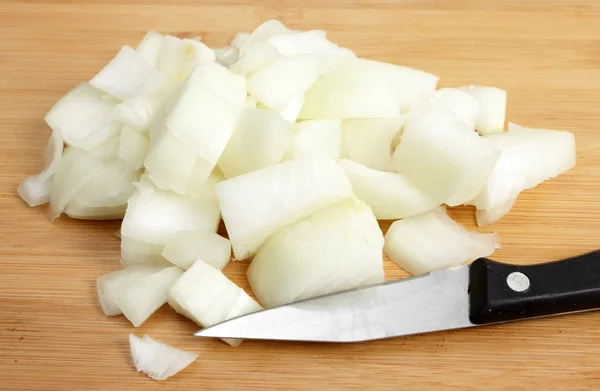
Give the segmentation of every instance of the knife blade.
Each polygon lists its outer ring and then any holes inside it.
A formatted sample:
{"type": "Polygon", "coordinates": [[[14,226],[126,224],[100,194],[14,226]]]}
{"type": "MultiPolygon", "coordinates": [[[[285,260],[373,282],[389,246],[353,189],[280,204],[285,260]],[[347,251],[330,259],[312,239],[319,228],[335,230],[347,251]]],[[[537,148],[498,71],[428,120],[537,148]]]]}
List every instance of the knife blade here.
{"type": "Polygon", "coordinates": [[[535,265],[508,265],[482,257],[471,264],[432,272],[424,275],[323,296],[297,302],[235,318],[204,329],[194,335],[201,337],[283,340],[322,342],[356,342],[478,326],[539,317],[594,310],[600,308],[600,250],[560,261],[535,265]]]}

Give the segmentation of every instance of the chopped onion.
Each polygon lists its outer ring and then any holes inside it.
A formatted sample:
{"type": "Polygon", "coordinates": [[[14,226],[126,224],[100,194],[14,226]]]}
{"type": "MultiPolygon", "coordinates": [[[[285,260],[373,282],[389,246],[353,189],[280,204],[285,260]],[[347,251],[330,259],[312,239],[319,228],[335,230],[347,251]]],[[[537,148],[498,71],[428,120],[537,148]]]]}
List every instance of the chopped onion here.
{"type": "Polygon", "coordinates": [[[135,282],[150,275],[160,271],[164,268],[157,266],[131,266],[126,268],[105,274],[98,278],[96,281],[97,290],[100,304],[105,314],[111,316],[122,314],[121,310],[113,300],[124,295],[127,288],[135,282]]]}
{"type": "Polygon", "coordinates": [[[436,107],[407,121],[400,141],[393,156],[394,169],[402,174],[416,186],[439,202],[454,206],[463,204],[473,199],[484,186],[499,157],[499,151],[481,138],[466,125],[458,120],[450,111],[441,107],[436,107]]]}
{"type": "Polygon", "coordinates": [[[260,245],[271,235],[280,229],[307,217],[319,210],[332,205],[352,195],[352,188],[343,170],[334,159],[322,155],[308,158],[298,159],[277,165],[271,166],[218,183],[216,189],[223,217],[236,259],[242,260],[254,254],[260,245]]]}
{"type": "Polygon", "coordinates": [[[130,238],[126,236],[121,236],[121,264],[125,266],[136,265],[169,265],[169,262],[161,255],[165,246],[161,244],[148,243],[144,241],[130,238]]]}
{"type": "Polygon", "coordinates": [[[180,83],[184,81],[192,70],[199,64],[207,62],[215,61],[215,55],[212,50],[200,41],[192,39],[180,39],[174,36],[166,35],[163,40],[160,53],[158,57],[156,65],[157,69],[163,73],[169,82],[174,83],[180,83]]]}
{"type": "MultiPolygon", "coordinates": [[[[393,117],[398,116],[400,104],[395,90],[391,73],[383,71],[380,66],[365,60],[351,60],[343,68],[335,72],[327,73],[317,79],[306,93],[303,107],[299,115],[299,119],[333,119],[393,117]]],[[[294,69],[294,75],[286,77],[298,78],[294,69]]],[[[301,72],[309,72],[305,70],[301,72]]]]}
{"type": "Polygon", "coordinates": [[[21,198],[26,201],[29,206],[32,207],[44,204],[50,201],[51,181],[52,176],[56,172],[60,165],[63,149],[63,142],[61,134],[57,131],[53,131],[44,150],[45,163],[45,167],[39,174],[28,177],[19,185],[17,191],[21,198]]]}
{"type": "Polygon", "coordinates": [[[238,46],[240,50],[240,54],[245,54],[249,46],[252,44],[263,42],[274,36],[292,33],[293,31],[284,26],[282,23],[273,19],[265,22],[260,25],[248,36],[243,36],[237,39],[237,43],[231,42],[236,46],[238,46]]]}
{"type": "Polygon", "coordinates": [[[144,373],[154,380],[164,380],[174,375],[184,369],[197,359],[198,355],[178,349],[155,340],[146,335],[142,339],[130,333],[129,339],[132,358],[136,371],[144,373]]]}
{"type": "Polygon", "coordinates": [[[475,129],[475,127],[479,112],[479,103],[477,99],[468,93],[458,88],[444,88],[436,91],[432,94],[423,98],[411,107],[411,115],[416,115],[425,111],[432,105],[440,105],[448,109],[456,116],[458,120],[468,125],[471,129],[475,129]]]}
{"type": "Polygon", "coordinates": [[[413,275],[423,274],[431,271],[459,265],[467,261],[491,255],[499,245],[495,234],[485,234],[467,230],[448,216],[444,207],[440,207],[426,214],[411,217],[394,222],[389,229],[385,236],[384,252],[393,262],[413,275]]]}
{"type": "Polygon", "coordinates": [[[227,265],[230,259],[231,251],[231,243],[226,239],[211,231],[199,230],[201,231],[185,231],[179,232],[172,236],[166,245],[162,253],[163,257],[173,264],[178,266],[184,269],[188,269],[195,261],[200,259],[213,267],[221,270],[227,265]]]}
{"type": "Polygon", "coordinates": [[[217,201],[214,184],[207,183],[205,194],[197,197],[183,196],[176,193],[145,186],[139,187],[137,191],[129,198],[127,210],[121,228],[123,236],[140,241],[164,246],[172,235],[180,231],[187,231],[208,230],[216,232],[220,219],[219,207],[217,201]]]}
{"type": "Polygon", "coordinates": [[[401,174],[375,170],[347,159],[343,159],[339,163],[344,169],[353,187],[355,194],[372,208],[374,214],[378,220],[387,220],[403,218],[427,212],[439,206],[440,202],[425,193],[415,186],[401,174]]]}
{"type": "Polygon", "coordinates": [[[257,253],[248,270],[247,275],[253,291],[264,306],[268,308],[325,294],[383,281],[384,275],[382,259],[383,236],[375,217],[368,206],[356,198],[352,197],[317,213],[302,221],[283,229],[267,240],[257,253]]]}
{"type": "Polygon", "coordinates": [[[222,48],[213,50],[215,54],[216,60],[219,64],[228,67],[234,64],[238,60],[239,56],[239,49],[234,46],[230,45],[222,48]]]}
{"type": "Polygon", "coordinates": [[[395,149],[393,142],[402,132],[402,128],[406,120],[406,116],[396,116],[398,117],[367,119],[353,119],[343,121],[342,129],[344,142],[344,150],[345,156],[354,161],[371,168],[382,171],[393,171],[392,156],[395,149]]]}
{"type": "MultiPolygon", "coordinates": [[[[158,187],[185,194],[192,178],[201,183],[209,177],[227,144],[236,124],[241,107],[227,99],[211,91],[215,88],[207,89],[205,81],[198,80],[192,75],[180,89],[171,96],[166,104],[164,119],[155,125],[157,130],[150,130],[151,140],[148,154],[144,163],[149,176],[158,187]]],[[[233,84],[225,83],[224,88],[230,89],[233,84]]],[[[239,95],[228,90],[227,96],[239,95]]],[[[242,103],[245,98],[245,91],[243,93],[242,103]]],[[[215,76],[214,82],[220,76],[215,76]]]]}
{"type": "Polygon", "coordinates": [[[491,210],[481,209],[476,209],[476,218],[478,226],[480,227],[491,224],[497,221],[509,212],[512,208],[516,200],[512,199],[499,206],[489,209],[491,210]]]}
{"type": "MultiPolygon", "coordinates": [[[[406,113],[410,111],[413,105],[423,97],[429,95],[435,91],[439,77],[423,71],[403,66],[381,62],[369,61],[375,65],[380,67],[382,72],[385,70],[391,73],[392,78],[401,113],[406,113]]],[[[374,68],[373,71],[378,72],[374,68]]]]}
{"type": "Polygon", "coordinates": [[[279,114],[267,109],[257,109],[247,108],[243,112],[229,141],[219,160],[218,165],[226,179],[266,167],[280,162],[294,139],[294,133],[292,124],[282,118],[279,114]]]}
{"type": "Polygon", "coordinates": [[[235,63],[231,65],[231,70],[239,74],[246,75],[251,74],[265,67],[281,57],[276,48],[269,44],[264,42],[259,42],[247,46],[245,52],[240,54],[239,58],[235,63]]]}
{"type": "Polygon", "coordinates": [[[234,73],[225,67],[214,62],[210,62],[198,66],[193,70],[189,77],[192,81],[202,85],[214,93],[224,98],[237,105],[242,105],[245,101],[247,96],[246,89],[246,80],[244,77],[234,73]]]}
{"type": "Polygon", "coordinates": [[[121,125],[117,122],[113,113],[115,102],[103,98],[104,94],[87,83],[81,83],[58,101],[46,115],[45,120],[54,132],[60,132],[65,143],[83,149],[88,150],[100,145],[118,135],[121,125]]]}
{"type": "Polygon", "coordinates": [[[346,48],[342,48],[328,40],[326,37],[326,32],[321,30],[313,30],[304,32],[297,32],[275,35],[267,39],[266,42],[275,48],[283,56],[290,56],[300,54],[320,54],[337,55],[351,57],[356,57],[353,51],[346,48]]]}
{"type": "Polygon", "coordinates": [[[231,45],[239,50],[242,47],[248,43],[251,35],[252,34],[248,33],[240,32],[235,35],[231,42],[231,45]]]}
{"type": "Polygon", "coordinates": [[[544,129],[532,129],[509,123],[509,131],[482,137],[485,142],[501,151],[500,157],[486,184],[474,200],[470,203],[480,209],[507,208],[506,203],[515,199],[521,191],[532,188],[544,181],[554,177],[573,167],[576,162],[576,156],[574,135],[570,132],[544,129]]]}
{"type": "Polygon", "coordinates": [[[131,170],[138,170],[142,167],[148,148],[149,140],[147,136],[137,131],[130,126],[124,125],[121,132],[118,154],[119,158],[123,160],[131,170]]]}
{"type": "Polygon", "coordinates": [[[342,140],[341,125],[341,120],[313,120],[301,121],[296,124],[296,135],[293,143],[291,147],[288,151],[284,160],[288,160],[316,155],[320,155],[329,156],[337,159],[341,157],[342,153],[341,138],[342,140]]]}
{"type": "MultiPolygon", "coordinates": [[[[169,304],[179,313],[187,317],[203,327],[207,327],[231,318],[262,310],[261,306],[253,300],[239,287],[231,281],[219,270],[201,261],[196,261],[170,288],[168,299],[169,304]]],[[[223,340],[233,346],[237,346],[242,341],[236,340],[223,340]]]]}
{"type": "Polygon", "coordinates": [[[479,113],[476,120],[475,128],[479,134],[484,135],[501,132],[503,132],[504,128],[507,98],[507,91],[495,87],[479,86],[467,86],[460,89],[472,96],[479,102],[479,113]]]}
{"type": "Polygon", "coordinates": [[[153,30],[149,30],[137,47],[136,50],[150,65],[156,67],[161,50],[164,39],[163,35],[153,30]]]}
{"type": "Polygon", "coordinates": [[[292,56],[279,58],[270,64],[254,73],[248,77],[248,92],[257,98],[259,102],[277,111],[281,111],[293,101],[304,94],[318,78],[322,74],[335,62],[328,57],[311,54],[301,54],[292,56]]]}
{"type": "Polygon", "coordinates": [[[126,288],[122,295],[113,298],[114,302],[120,309],[127,319],[132,323],[134,327],[138,327],[144,323],[156,310],[166,303],[169,289],[174,282],[182,275],[183,271],[177,266],[165,268],[157,272],[138,279],[126,288]]]}
{"type": "Polygon", "coordinates": [[[165,83],[164,78],[161,73],[130,46],[124,46],[119,52],[90,82],[91,86],[119,99],[124,100],[136,97],[146,90],[151,90],[165,83]]]}

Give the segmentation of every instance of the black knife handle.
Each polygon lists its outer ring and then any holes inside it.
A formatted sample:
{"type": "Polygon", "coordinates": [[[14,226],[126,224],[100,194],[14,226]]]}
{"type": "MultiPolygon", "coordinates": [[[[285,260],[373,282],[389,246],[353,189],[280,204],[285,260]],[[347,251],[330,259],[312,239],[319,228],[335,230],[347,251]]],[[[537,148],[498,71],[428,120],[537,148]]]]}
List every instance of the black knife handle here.
{"type": "Polygon", "coordinates": [[[524,266],[512,265],[496,262],[486,258],[479,258],[471,264],[469,273],[470,319],[473,324],[485,324],[596,309],[600,309],[600,250],[556,262],[524,266]]]}

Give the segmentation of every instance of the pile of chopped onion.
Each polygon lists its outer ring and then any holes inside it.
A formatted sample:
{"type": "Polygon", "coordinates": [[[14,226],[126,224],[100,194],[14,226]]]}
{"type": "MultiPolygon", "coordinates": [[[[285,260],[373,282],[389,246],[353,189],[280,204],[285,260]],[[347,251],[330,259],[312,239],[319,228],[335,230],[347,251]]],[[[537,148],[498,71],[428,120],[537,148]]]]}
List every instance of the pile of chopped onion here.
{"type": "MultiPolygon", "coordinates": [[[[475,205],[478,225],[491,224],[509,212],[522,192],[575,166],[575,137],[570,132],[527,128],[510,123],[504,132],[507,92],[492,86],[461,86],[436,90],[437,75],[403,66],[358,58],[352,50],[335,45],[322,30],[295,31],[272,19],[257,27],[252,33],[238,33],[227,47],[212,50],[198,39],[182,39],[150,30],[136,48],[125,46],[91,79],[76,86],[53,106],[44,118],[52,131],[45,152],[46,168],[19,184],[18,193],[31,207],[48,203],[51,220],[63,214],[80,219],[121,219],[121,269],[97,278],[100,305],[107,315],[123,315],[137,328],[167,301],[178,313],[205,327],[246,313],[320,295],[384,281],[382,252],[412,275],[453,266],[493,253],[499,247],[496,235],[468,231],[448,217],[443,206],[475,205]],[[231,259],[232,252],[237,261],[254,257],[246,274],[259,303],[222,273],[231,259]],[[376,220],[396,220],[384,237],[376,220]],[[228,238],[215,233],[222,217],[228,238]]],[[[164,379],[185,367],[197,357],[154,341],[131,336],[132,355],[137,369],[156,379],[164,379]]],[[[241,341],[226,341],[234,347],[241,341]]]]}

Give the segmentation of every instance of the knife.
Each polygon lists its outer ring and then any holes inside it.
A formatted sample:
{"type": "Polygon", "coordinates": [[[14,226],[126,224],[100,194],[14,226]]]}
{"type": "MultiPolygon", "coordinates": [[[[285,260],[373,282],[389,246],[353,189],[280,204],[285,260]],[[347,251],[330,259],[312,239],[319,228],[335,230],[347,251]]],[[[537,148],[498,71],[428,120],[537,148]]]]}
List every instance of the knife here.
{"type": "Polygon", "coordinates": [[[203,337],[306,341],[321,342],[358,342],[446,330],[465,328],[512,321],[600,309],[600,250],[593,252],[555,262],[533,265],[513,265],[501,263],[485,258],[479,258],[471,264],[432,272],[424,275],[327,295],[297,302],[235,318],[204,329],[194,335],[203,337]]]}

